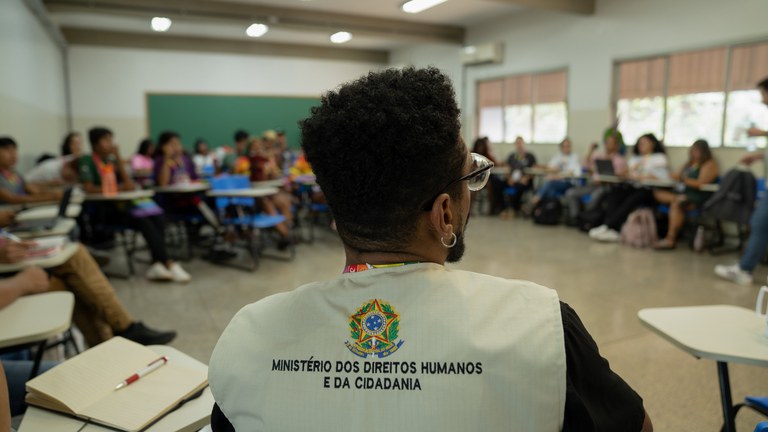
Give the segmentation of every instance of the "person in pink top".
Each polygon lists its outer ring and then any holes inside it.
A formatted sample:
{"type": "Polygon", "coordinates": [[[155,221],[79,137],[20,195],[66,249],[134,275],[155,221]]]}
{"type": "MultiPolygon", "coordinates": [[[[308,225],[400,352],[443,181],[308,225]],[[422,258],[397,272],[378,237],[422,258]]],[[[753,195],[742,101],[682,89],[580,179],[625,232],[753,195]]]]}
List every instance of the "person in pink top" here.
{"type": "MultiPolygon", "coordinates": [[[[611,160],[616,175],[624,175],[627,171],[627,165],[625,157],[621,155],[620,150],[622,146],[623,138],[620,132],[616,130],[611,130],[606,135],[604,141],[604,151],[598,151],[598,143],[593,143],[587,156],[585,162],[585,167],[593,176],[597,176],[596,160],[611,160]]],[[[589,211],[595,209],[600,202],[607,189],[597,182],[593,182],[584,186],[576,187],[569,189],[565,195],[568,207],[569,219],[569,224],[575,224],[579,215],[583,211],[589,211]],[[582,198],[588,195],[591,197],[586,204],[582,207],[582,198]]]]}

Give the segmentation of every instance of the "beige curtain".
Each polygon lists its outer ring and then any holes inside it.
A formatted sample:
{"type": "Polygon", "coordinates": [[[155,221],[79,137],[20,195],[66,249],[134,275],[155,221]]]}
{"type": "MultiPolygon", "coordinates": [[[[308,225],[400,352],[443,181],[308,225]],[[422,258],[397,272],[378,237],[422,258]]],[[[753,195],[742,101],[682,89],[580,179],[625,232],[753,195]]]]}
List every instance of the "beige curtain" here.
{"type": "Polygon", "coordinates": [[[481,109],[488,107],[499,107],[503,106],[503,89],[504,81],[501,79],[497,80],[478,82],[478,108],[481,109]]]}
{"type": "Polygon", "coordinates": [[[768,77],[768,43],[759,43],[734,47],[732,51],[728,91],[740,90],[750,90],[755,88],[757,83],[768,77]]]}
{"type": "Polygon", "coordinates": [[[566,71],[559,71],[548,73],[538,74],[534,76],[534,103],[544,103],[565,102],[567,95],[567,78],[566,71]]]}
{"type": "Polygon", "coordinates": [[[618,78],[619,86],[617,95],[619,99],[634,99],[664,96],[664,83],[666,60],[664,57],[655,58],[636,61],[630,61],[619,64],[618,69],[618,78]]]}
{"type": "Polygon", "coordinates": [[[532,103],[532,75],[528,74],[515,76],[507,77],[504,84],[505,96],[504,105],[528,105],[532,103]]]}
{"type": "Polygon", "coordinates": [[[668,96],[697,93],[716,92],[724,91],[727,59],[727,47],[670,55],[669,60],[669,73],[668,96]]]}

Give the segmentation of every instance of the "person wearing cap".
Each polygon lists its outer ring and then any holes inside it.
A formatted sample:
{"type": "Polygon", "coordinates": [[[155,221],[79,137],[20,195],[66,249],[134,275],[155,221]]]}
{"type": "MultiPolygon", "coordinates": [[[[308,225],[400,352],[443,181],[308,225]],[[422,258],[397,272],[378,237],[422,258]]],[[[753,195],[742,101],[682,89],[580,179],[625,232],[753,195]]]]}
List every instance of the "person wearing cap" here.
{"type": "Polygon", "coordinates": [[[209,381],[216,404],[210,421],[214,431],[314,430],[483,431],[652,431],[641,397],[611,369],[573,309],[558,300],[557,292],[530,282],[507,279],[445,267],[463,258],[470,206],[470,192],[484,188],[494,164],[481,155],[469,153],[460,135],[459,111],[451,81],[436,68],[416,69],[411,67],[373,72],[324,95],[302,125],[302,147],[333,212],[346,257],[337,277],[266,298],[239,311],[222,334],[210,360],[209,381]]]}

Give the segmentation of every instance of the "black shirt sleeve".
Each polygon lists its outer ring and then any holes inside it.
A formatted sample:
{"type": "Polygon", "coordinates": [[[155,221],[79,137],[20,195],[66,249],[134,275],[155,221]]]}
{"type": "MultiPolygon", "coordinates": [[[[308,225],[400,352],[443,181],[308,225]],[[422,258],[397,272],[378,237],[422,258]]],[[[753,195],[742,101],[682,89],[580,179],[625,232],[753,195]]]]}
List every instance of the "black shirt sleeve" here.
{"type": "Polygon", "coordinates": [[[212,410],[211,419],[211,428],[213,432],[235,432],[235,429],[220,409],[217,403],[215,403],[212,410]]]}
{"type": "Polygon", "coordinates": [[[637,432],[641,431],[645,417],[645,412],[642,399],[624,380],[611,370],[608,361],[602,357],[596,344],[576,313],[568,304],[561,302],[561,312],[563,324],[567,370],[567,383],[563,432],[577,431],[582,432],[617,431],[637,432]]]}

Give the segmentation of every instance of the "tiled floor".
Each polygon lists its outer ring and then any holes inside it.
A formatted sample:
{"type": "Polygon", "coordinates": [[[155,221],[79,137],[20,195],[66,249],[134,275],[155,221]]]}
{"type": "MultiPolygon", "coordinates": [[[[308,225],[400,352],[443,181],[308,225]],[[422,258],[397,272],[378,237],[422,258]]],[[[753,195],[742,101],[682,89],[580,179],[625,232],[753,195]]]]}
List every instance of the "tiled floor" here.
{"type": "MultiPolygon", "coordinates": [[[[637,310],[647,307],[717,304],[724,303],[753,308],[758,287],[741,287],[713,278],[712,267],[717,263],[735,261],[736,254],[718,258],[693,253],[682,247],[675,251],[663,253],[592,242],[582,233],[563,227],[535,227],[528,221],[477,217],[471,220],[467,235],[467,253],[459,268],[511,278],[527,279],[557,289],[561,298],[575,308],[614,369],[642,396],[657,431],[717,431],[722,423],[715,363],[689,356],[643,327],[637,318],[637,310]]],[[[344,260],[340,241],[330,232],[322,232],[315,244],[299,246],[296,260],[290,263],[265,259],[255,273],[249,273],[217,266],[198,260],[184,264],[195,279],[190,285],[154,284],[140,278],[114,281],[118,293],[133,314],[156,327],[177,329],[180,335],[172,345],[202,361],[207,361],[220,333],[240,307],[274,293],[289,290],[313,280],[333,278],[340,273],[344,260]]],[[[730,369],[734,395],[737,400],[746,395],[768,395],[768,368],[732,365],[730,369]]],[[[742,431],[751,431],[761,417],[744,411],[739,417],[737,427],[742,431]]],[[[766,266],[757,270],[757,281],[765,282],[766,266]]]]}

